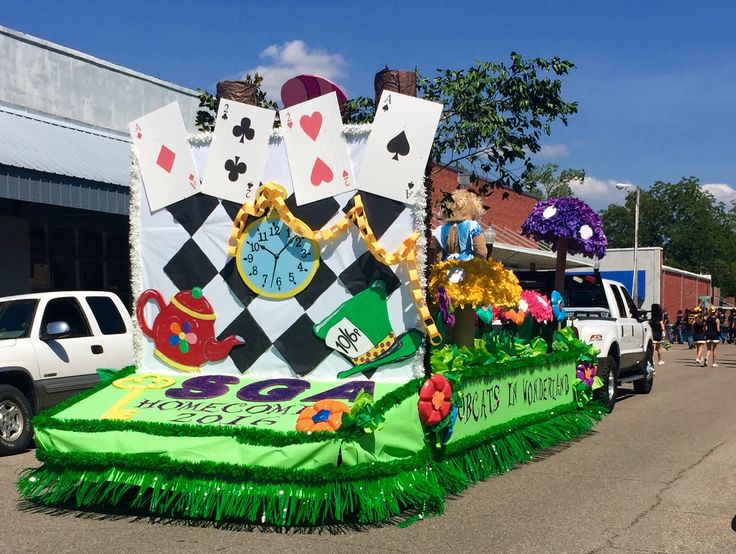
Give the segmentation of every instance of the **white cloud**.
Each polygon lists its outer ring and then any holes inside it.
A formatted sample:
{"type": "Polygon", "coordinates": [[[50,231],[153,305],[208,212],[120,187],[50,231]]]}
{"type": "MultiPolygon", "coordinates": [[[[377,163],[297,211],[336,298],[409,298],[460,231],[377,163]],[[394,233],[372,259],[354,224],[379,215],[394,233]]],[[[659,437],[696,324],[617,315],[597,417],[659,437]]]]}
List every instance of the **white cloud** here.
{"type": "Polygon", "coordinates": [[[280,100],[280,93],[281,87],[288,79],[303,74],[316,74],[338,82],[339,78],[345,76],[348,64],[341,53],[332,53],[319,49],[312,49],[303,40],[294,40],[279,45],[275,44],[270,45],[260,53],[259,57],[263,60],[263,64],[245,71],[242,75],[258,73],[264,77],[262,88],[273,99],[280,100]]]}
{"type": "Polygon", "coordinates": [[[564,144],[544,144],[536,155],[537,157],[547,159],[552,158],[567,157],[570,153],[568,147],[564,144]]]}
{"type": "Polygon", "coordinates": [[[571,187],[573,194],[590,205],[594,209],[599,211],[605,208],[610,204],[623,204],[626,197],[626,191],[620,191],[616,188],[616,184],[622,181],[607,179],[609,180],[599,179],[590,176],[586,176],[583,182],[572,182],[571,187]]]}
{"type": "Polygon", "coordinates": [[[728,209],[730,207],[732,202],[736,200],[736,190],[728,184],[722,183],[707,183],[702,185],[702,189],[710,193],[715,197],[717,201],[723,202],[728,209]]]}

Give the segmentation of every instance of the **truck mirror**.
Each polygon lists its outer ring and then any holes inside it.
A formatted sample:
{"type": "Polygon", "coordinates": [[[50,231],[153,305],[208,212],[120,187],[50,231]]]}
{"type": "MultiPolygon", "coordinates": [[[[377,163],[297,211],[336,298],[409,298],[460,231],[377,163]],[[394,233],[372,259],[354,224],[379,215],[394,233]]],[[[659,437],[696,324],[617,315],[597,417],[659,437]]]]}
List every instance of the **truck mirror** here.
{"type": "Polygon", "coordinates": [[[45,340],[49,340],[58,338],[62,338],[63,336],[68,335],[71,331],[69,324],[65,321],[55,321],[49,323],[46,328],[46,332],[44,337],[41,337],[45,340]]]}

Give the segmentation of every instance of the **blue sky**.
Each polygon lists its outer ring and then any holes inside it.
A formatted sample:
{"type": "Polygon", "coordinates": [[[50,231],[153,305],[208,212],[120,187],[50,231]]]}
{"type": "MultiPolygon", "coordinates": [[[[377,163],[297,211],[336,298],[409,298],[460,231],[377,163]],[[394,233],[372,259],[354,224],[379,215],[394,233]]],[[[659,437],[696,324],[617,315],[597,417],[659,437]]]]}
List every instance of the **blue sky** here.
{"type": "Polygon", "coordinates": [[[436,68],[466,68],[478,60],[507,60],[512,49],[527,57],[562,56],[578,66],[563,82],[564,97],[579,102],[579,113],[545,139],[542,155],[537,160],[586,170],[588,178],[575,192],[598,208],[624,199],[612,186],[617,182],[629,182],[647,188],[656,180],[676,181],[685,176],[697,176],[706,188],[728,204],[736,197],[736,2],[651,1],[444,2],[426,1],[380,2],[248,2],[132,1],[124,2],[0,1],[0,24],[181,85],[212,90],[218,80],[233,79],[259,67],[276,91],[285,78],[310,71],[331,77],[347,89],[349,96],[373,95],[373,74],[385,66],[431,72],[436,68]]]}

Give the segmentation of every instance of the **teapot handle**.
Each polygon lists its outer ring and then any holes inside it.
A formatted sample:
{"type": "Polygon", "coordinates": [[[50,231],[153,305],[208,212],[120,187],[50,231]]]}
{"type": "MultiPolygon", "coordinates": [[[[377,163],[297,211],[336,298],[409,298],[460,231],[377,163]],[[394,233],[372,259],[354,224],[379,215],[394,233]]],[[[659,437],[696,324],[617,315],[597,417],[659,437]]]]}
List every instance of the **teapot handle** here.
{"type": "Polygon", "coordinates": [[[141,293],[136,306],[136,316],[142,331],[146,335],[155,339],[153,330],[150,328],[145,320],[144,311],[145,305],[149,300],[153,300],[157,304],[160,313],[162,307],[166,306],[165,300],[162,294],[156,289],[147,289],[141,293]]]}

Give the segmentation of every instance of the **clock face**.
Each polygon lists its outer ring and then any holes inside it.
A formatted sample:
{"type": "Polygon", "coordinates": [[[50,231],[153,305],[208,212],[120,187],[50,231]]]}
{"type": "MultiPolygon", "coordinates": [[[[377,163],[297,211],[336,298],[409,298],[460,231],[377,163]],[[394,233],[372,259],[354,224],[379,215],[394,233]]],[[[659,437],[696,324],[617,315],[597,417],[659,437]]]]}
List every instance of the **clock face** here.
{"type": "Polygon", "coordinates": [[[272,298],[283,298],[292,297],[306,288],[314,276],[319,264],[319,249],[316,242],[294,234],[288,226],[277,215],[258,219],[247,226],[240,240],[236,254],[237,268],[245,284],[252,290],[260,295],[272,298]]]}

